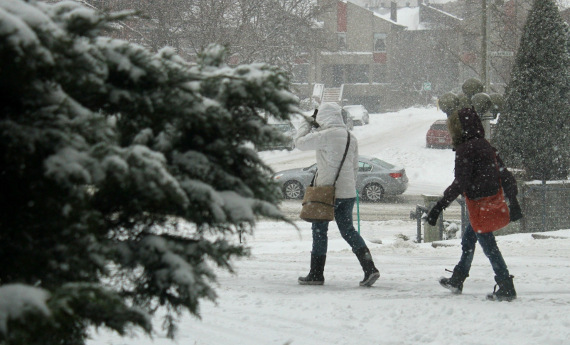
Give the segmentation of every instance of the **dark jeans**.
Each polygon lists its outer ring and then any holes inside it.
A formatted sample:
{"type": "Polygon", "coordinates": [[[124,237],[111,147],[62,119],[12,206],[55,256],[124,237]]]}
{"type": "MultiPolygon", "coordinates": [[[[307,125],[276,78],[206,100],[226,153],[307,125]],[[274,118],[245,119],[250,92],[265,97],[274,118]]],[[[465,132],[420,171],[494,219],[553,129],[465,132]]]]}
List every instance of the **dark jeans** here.
{"type": "MultiPolygon", "coordinates": [[[[353,226],[353,219],[352,214],[355,201],[355,198],[347,198],[343,199],[336,199],[334,213],[336,222],[342,237],[351,247],[354,254],[359,249],[365,247],[366,245],[363,239],[353,226]]],[[[329,222],[312,222],[312,235],[313,239],[312,248],[312,255],[317,256],[324,255],[327,253],[328,245],[328,234],[327,236],[329,222]]]]}
{"type": "Polygon", "coordinates": [[[470,270],[474,255],[477,240],[482,248],[484,253],[488,258],[496,275],[499,280],[507,279],[509,276],[509,271],[496,242],[495,237],[492,232],[488,233],[475,233],[470,223],[467,227],[462,239],[462,254],[458,265],[463,272],[468,275],[470,270]]]}

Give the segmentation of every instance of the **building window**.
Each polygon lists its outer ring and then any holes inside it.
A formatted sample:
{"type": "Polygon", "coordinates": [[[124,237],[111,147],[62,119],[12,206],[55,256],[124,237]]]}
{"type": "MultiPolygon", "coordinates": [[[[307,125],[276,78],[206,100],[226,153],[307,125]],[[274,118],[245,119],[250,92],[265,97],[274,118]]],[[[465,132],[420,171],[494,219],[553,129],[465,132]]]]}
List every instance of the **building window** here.
{"type": "Polygon", "coordinates": [[[368,65],[359,65],[354,64],[350,65],[347,65],[346,72],[346,78],[345,82],[350,84],[363,83],[369,83],[368,71],[369,67],[368,65]]]}
{"type": "Polygon", "coordinates": [[[346,38],[346,33],[344,32],[338,32],[337,34],[338,48],[339,50],[344,51],[345,51],[347,47],[346,38]]]}
{"type": "Polygon", "coordinates": [[[374,33],[374,52],[386,52],[386,42],[385,44],[386,38],[386,34],[382,33],[374,33]]]}
{"type": "Polygon", "coordinates": [[[374,64],[372,67],[373,76],[372,77],[372,82],[375,83],[387,83],[387,78],[386,65],[384,64],[374,64]]]}

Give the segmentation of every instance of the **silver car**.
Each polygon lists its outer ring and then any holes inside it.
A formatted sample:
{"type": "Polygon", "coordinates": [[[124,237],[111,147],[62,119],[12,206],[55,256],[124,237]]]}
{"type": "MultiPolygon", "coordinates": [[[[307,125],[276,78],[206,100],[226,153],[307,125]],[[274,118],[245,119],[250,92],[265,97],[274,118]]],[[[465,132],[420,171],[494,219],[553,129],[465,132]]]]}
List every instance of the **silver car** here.
{"type": "MultiPolygon", "coordinates": [[[[356,188],[360,198],[373,202],[379,202],[386,195],[398,195],[404,193],[408,185],[408,179],[404,167],[398,167],[374,157],[359,156],[359,169],[357,177],[356,188]]],[[[306,187],[310,185],[312,179],[317,169],[316,163],[308,167],[286,170],[278,172],[273,175],[273,179],[278,182],[281,186],[284,198],[289,199],[299,199],[303,198],[306,187]]]]}

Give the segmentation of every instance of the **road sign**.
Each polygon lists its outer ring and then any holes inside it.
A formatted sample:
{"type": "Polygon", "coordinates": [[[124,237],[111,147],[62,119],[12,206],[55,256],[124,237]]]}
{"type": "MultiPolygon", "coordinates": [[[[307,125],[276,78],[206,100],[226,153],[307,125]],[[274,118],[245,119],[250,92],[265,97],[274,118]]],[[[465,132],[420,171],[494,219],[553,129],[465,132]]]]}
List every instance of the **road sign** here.
{"type": "Polygon", "coordinates": [[[423,85],[423,90],[426,91],[430,91],[431,89],[431,83],[429,82],[424,82],[423,85]]]}
{"type": "Polygon", "coordinates": [[[489,56],[498,57],[510,57],[514,56],[514,52],[512,51],[490,51],[489,54],[489,56]]]}

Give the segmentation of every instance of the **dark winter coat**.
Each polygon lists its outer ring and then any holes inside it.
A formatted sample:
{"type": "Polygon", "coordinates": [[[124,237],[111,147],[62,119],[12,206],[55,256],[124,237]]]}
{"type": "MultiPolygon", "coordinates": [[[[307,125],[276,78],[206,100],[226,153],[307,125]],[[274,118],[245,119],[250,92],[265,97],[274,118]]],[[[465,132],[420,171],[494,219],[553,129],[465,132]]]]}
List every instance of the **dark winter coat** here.
{"type": "Polygon", "coordinates": [[[501,183],[507,198],[515,199],[518,192],[515,178],[507,169],[498,155],[497,151],[484,137],[484,129],[479,117],[473,108],[463,108],[457,114],[460,125],[450,129],[452,137],[457,138],[455,165],[455,178],[452,184],[445,190],[443,198],[438,202],[444,209],[461,194],[466,194],[471,200],[496,194],[501,183]],[[499,164],[498,170],[495,161],[499,164]]]}

